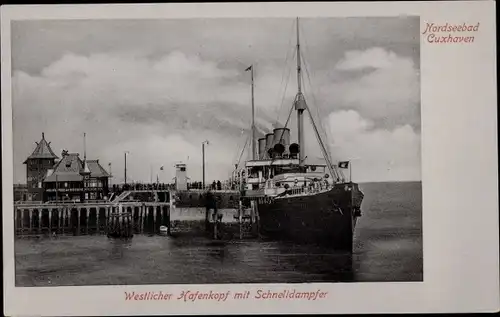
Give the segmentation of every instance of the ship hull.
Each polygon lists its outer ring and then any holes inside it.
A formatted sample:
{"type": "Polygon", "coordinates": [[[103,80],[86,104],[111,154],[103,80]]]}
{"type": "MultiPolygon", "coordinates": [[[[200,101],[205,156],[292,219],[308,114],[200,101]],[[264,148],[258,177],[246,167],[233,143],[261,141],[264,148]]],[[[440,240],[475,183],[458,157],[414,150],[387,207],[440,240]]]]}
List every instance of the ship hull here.
{"type": "Polygon", "coordinates": [[[338,184],[328,191],[312,195],[287,197],[271,200],[262,199],[257,202],[259,221],[259,231],[263,237],[282,240],[292,240],[296,242],[314,244],[331,247],[335,249],[352,252],[354,231],[357,219],[360,215],[360,207],[363,195],[356,187],[350,191],[346,190],[345,184],[338,184]]]}

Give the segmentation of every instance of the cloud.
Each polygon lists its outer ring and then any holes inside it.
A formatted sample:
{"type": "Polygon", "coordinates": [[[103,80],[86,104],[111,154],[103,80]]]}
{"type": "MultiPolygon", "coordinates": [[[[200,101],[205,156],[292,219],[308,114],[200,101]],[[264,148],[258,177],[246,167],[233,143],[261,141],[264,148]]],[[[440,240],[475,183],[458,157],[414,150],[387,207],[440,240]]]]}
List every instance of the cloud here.
{"type": "Polygon", "coordinates": [[[361,51],[347,51],[342,59],[338,61],[333,68],[326,71],[322,76],[329,79],[324,79],[319,82],[325,83],[318,88],[319,99],[324,101],[331,110],[338,109],[346,110],[352,109],[362,113],[364,117],[374,121],[376,125],[392,128],[404,124],[409,124],[420,130],[420,73],[413,60],[408,57],[400,56],[393,52],[379,47],[374,47],[361,51]]]}
{"type": "MultiPolygon", "coordinates": [[[[68,53],[46,67],[38,75],[16,70],[13,77],[14,153],[16,182],[24,182],[24,167],[21,163],[30,153],[43,131],[57,153],[64,147],[73,152],[83,152],[83,132],[87,133],[88,158],[99,158],[104,164],[110,161],[117,176],[124,170],[123,151],[130,151],[128,175],[134,180],[149,181],[151,167],[167,166],[163,176],[168,180],[173,177],[173,164],[181,160],[188,162],[188,174],[195,180],[201,180],[201,142],[207,139],[211,142],[207,149],[207,179],[225,178],[239,157],[251,119],[250,77],[244,65],[231,65],[179,50],[175,50],[154,58],[127,52],[100,53],[85,55],[68,53]]],[[[367,169],[357,168],[365,180],[402,179],[417,177],[419,167],[419,136],[412,123],[420,120],[418,103],[419,99],[418,72],[412,60],[376,47],[365,51],[347,52],[336,66],[316,72],[319,93],[308,101],[321,109],[316,121],[333,128],[328,130],[329,139],[335,141],[335,149],[341,156],[360,155],[367,169]],[[371,68],[369,72],[359,71],[366,67],[371,68]],[[382,154],[380,148],[388,147],[382,154]]],[[[256,68],[255,89],[256,121],[261,135],[285,123],[296,90],[293,81],[284,94],[281,65],[261,62],[256,68]],[[275,122],[279,113],[280,122],[275,122]]],[[[320,154],[313,131],[306,120],[307,151],[320,154]]],[[[292,128],[292,141],[296,140],[296,117],[293,113],[288,127],[292,128]]],[[[314,89],[304,83],[307,97],[314,89]]]]}
{"type": "MultiPolygon", "coordinates": [[[[211,160],[206,163],[213,168],[207,171],[207,176],[218,178],[226,177],[224,170],[231,169],[243,135],[250,125],[250,93],[249,78],[245,78],[244,69],[224,68],[212,61],[207,61],[197,56],[175,51],[155,60],[124,54],[95,54],[88,56],[66,54],[59,60],[43,69],[39,77],[19,71],[13,76],[14,124],[16,175],[19,181],[23,181],[24,175],[22,161],[27,157],[43,130],[57,153],[63,148],[81,152],[83,147],[83,132],[87,133],[88,156],[100,158],[102,162],[112,162],[113,170],[124,171],[123,151],[130,151],[129,175],[137,180],[149,180],[150,165],[171,165],[190,156],[193,167],[191,171],[197,180],[201,179],[201,142],[209,138],[211,142],[207,155],[211,160]]],[[[272,84],[264,85],[258,100],[261,105],[256,122],[260,131],[268,132],[274,124],[273,108],[268,106],[267,101],[275,98],[272,84]]]]}
{"type": "Polygon", "coordinates": [[[336,68],[340,70],[359,70],[365,68],[373,68],[377,69],[384,68],[388,68],[392,67],[396,63],[398,63],[400,59],[394,52],[386,51],[385,49],[378,47],[374,47],[363,51],[356,50],[346,52],[343,59],[337,63],[336,68]]]}
{"type": "Polygon", "coordinates": [[[421,157],[420,153],[421,145],[421,136],[409,125],[402,125],[389,130],[374,128],[373,122],[362,117],[354,110],[335,112],[329,115],[328,120],[331,135],[336,137],[330,144],[333,155],[337,160],[352,160],[353,168],[353,177],[357,181],[364,181],[421,180],[421,157]]]}

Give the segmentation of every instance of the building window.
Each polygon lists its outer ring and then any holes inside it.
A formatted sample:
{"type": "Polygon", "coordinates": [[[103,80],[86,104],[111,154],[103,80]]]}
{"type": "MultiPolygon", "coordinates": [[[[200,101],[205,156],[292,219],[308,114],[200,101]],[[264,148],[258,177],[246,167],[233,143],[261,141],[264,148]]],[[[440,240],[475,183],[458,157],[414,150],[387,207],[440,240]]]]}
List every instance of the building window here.
{"type": "Polygon", "coordinates": [[[68,187],[68,183],[66,181],[64,184],[65,189],[66,188],[68,187]]]}

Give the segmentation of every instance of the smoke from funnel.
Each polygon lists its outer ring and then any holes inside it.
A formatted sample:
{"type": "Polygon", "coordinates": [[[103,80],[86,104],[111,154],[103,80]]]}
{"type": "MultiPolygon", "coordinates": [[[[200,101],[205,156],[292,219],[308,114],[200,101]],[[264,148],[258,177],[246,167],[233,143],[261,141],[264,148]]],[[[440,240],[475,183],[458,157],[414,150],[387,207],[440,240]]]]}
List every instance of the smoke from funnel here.
{"type": "Polygon", "coordinates": [[[284,128],[285,126],[279,122],[274,122],[273,125],[273,130],[275,129],[284,128]]]}

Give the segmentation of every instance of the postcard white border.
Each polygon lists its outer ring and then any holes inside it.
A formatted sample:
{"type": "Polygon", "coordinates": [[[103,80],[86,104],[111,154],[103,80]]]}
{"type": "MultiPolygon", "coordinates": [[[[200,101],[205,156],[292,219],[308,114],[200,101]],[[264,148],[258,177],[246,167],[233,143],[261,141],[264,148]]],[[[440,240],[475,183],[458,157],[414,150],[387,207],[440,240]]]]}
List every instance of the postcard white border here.
{"type": "Polygon", "coordinates": [[[2,80],[2,138],[4,287],[5,315],[72,315],[198,314],[343,313],[442,312],[499,311],[498,179],[497,154],[495,3],[491,1],[475,1],[465,2],[446,2],[300,3],[169,4],[114,5],[1,6],[2,80]],[[481,23],[474,44],[460,45],[440,45],[427,43],[421,38],[422,145],[423,200],[424,282],[394,283],[350,283],[289,285],[283,284],[178,285],[21,288],[15,287],[14,278],[13,222],[12,215],[13,183],[10,34],[10,21],[22,19],[93,19],[231,17],[396,16],[400,15],[419,15],[423,29],[425,22],[444,23],[481,23]],[[179,294],[181,290],[254,290],[259,289],[282,289],[321,290],[329,292],[328,299],[305,302],[296,300],[254,300],[218,302],[144,301],[125,302],[123,290],[146,291],[168,291],[179,294]]]}

